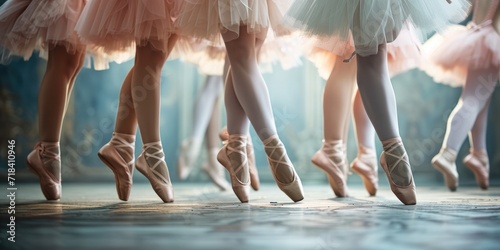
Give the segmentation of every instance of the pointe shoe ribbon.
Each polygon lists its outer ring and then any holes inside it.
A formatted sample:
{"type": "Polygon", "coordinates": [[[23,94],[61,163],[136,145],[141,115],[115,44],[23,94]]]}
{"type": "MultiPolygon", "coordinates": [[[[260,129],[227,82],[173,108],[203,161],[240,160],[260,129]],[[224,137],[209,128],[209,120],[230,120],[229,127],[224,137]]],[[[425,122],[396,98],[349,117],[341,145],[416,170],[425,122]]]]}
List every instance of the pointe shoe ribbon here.
{"type": "Polygon", "coordinates": [[[239,200],[243,203],[248,202],[249,198],[250,184],[249,171],[248,160],[246,150],[246,136],[242,135],[230,135],[227,142],[219,152],[217,156],[217,160],[226,168],[230,175],[231,183],[233,191],[239,200]],[[230,158],[237,159],[239,154],[239,160],[237,161],[235,160],[231,161],[230,158]],[[233,163],[236,163],[236,166],[233,166],[233,163]],[[231,157],[234,153],[236,156],[231,157]]]}
{"type": "Polygon", "coordinates": [[[380,162],[388,178],[390,185],[392,191],[403,204],[408,205],[416,205],[416,189],[413,177],[410,166],[410,164],[407,159],[407,154],[400,140],[395,140],[384,148],[388,149],[381,154],[380,158],[380,162]],[[402,173],[404,173],[410,176],[399,176],[409,180],[403,180],[405,181],[398,180],[399,184],[396,183],[392,175],[397,176],[402,173]],[[407,167],[406,171],[396,170],[399,167],[407,167]],[[392,159],[390,160],[391,165],[389,165],[388,159],[392,159]],[[409,182],[404,184],[401,182],[409,182]]]}
{"type": "Polygon", "coordinates": [[[295,202],[300,201],[304,199],[303,189],[301,181],[293,166],[288,158],[285,148],[283,144],[276,135],[270,137],[263,141],[269,164],[274,178],[278,186],[289,198],[295,202]],[[291,181],[287,183],[280,181],[279,174],[280,170],[283,173],[291,173],[291,176],[285,177],[291,181]],[[276,152],[279,156],[277,157],[272,157],[276,152]],[[281,169],[285,170],[287,168],[286,172],[281,170],[281,169]]]}
{"type": "Polygon", "coordinates": [[[153,189],[156,193],[165,203],[169,203],[174,201],[174,196],[172,184],[170,180],[168,168],[167,164],[166,164],[161,142],[154,142],[152,143],[147,143],[143,145],[143,151],[136,161],[136,167],[149,181],[153,189]],[[156,161],[151,167],[148,160],[148,159],[152,159],[156,161]]]}
{"type": "Polygon", "coordinates": [[[59,200],[61,197],[61,168],[60,155],[50,150],[55,148],[58,152],[59,142],[54,143],[40,142],[35,145],[35,146],[33,151],[28,155],[27,160],[28,167],[37,175],[39,179],[42,192],[47,200],[59,200]]]}
{"type": "Polygon", "coordinates": [[[134,154],[135,142],[129,142],[116,133],[113,136],[112,141],[104,145],[98,152],[98,156],[103,163],[109,168],[111,169],[115,177],[116,187],[117,193],[120,200],[128,201],[133,183],[134,161],[134,154]],[[126,157],[132,160],[126,161],[125,157],[126,157]]]}
{"type": "Polygon", "coordinates": [[[337,197],[348,197],[348,189],[346,184],[347,174],[346,175],[347,170],[344,152],[344,148],[342,140],[328,141],[324,140],[322,148],[315,153],[311,159],[312,163],[316,166],[322,170],[327,174],[329,183],[332,189],[337,197]],[[337,159],[337,161],[331,160],[333,159],[337,159]]]}

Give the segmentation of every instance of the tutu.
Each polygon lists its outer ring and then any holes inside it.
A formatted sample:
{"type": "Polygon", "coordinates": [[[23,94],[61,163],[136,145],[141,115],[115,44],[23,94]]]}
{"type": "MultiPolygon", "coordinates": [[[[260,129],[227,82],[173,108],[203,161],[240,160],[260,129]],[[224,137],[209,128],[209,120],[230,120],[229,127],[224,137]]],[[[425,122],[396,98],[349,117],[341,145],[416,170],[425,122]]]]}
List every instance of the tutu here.
{"type": "Polygon", "coordinates": [[[266,37],[268,29],[271,29],[275,35],[279,36],[290,32],[289,28],[283,25],[282,18],[291,4],[291,0],[183,0],[183,2],[176,24],[183,35],[200,39],[205,39],[209,41],[220,45],[222,43],[220,34],[230,32],[226,34],[229,39],[236,39],[239,35],[239,30],[241,25],[246,25],[248,33],[255,33],[257,37],[266,37]]]}
{"type": "Polygon", "coordinates": [[[421,67],[425,72],[432,76],[435,81],[456,87],[465,85],[468,69],[484,69],[492,67],[500,69],[500,35],[492,25],[491,19],[493,13],[490,13],[491,17],[487,17],[481,24],[470,23],[467,27],[457,25],[449,28],[442,36],[436,35],[430,39],[424,45],[423,49],[426,60],[421,67]]]}
{"type": "Polygon", "coordinates": [[[179,55],[180,59],[186,62],[191,63],[196,65],[200,73],[206,75],[213,75],[222,76],[226,55],[226,51],[224,46],[214,46],[210,45],[202,41],[192,42],[191,50],[187,53],[182,53],[179,55]]]}
{"type": "MultiPolygon", "coordinates": [[[[336,63],[349,57],[350,57],[355,50],[353,38],[351,36],[347,42],[341,43],[338,37],[334,36],[328,38],[324,37],[314,37],[308,46],[307,57],[318,69],[319,74],[324,80],[328,79],[336,63]]],[[[389,71],[391,77],[421,65],[422,56],[420,52],[420,43],[418,38],[415,33],[415,30],[408,26],[410,28],[404,28],[394,42],[387,44],[387,59],[389,71]]]]}
{"type": "Polygon", "coordinates": [[[418,37],[422,39],[431,31],[444,29],[452,21],[461,20],[465,17],[470,6],[467,0],[453,0],[451,4],[444,0],[322,0],[302,0],[295,2],[290,8],[285,19],[287,23],[304,31],[309,35],[327,36],[336,36],[342,42],[347,43],[351,34],[352,34],[357,54],[364,56],[378,53],[378,45],[394,41],[400,32],[407,24],[415,27],[418,37]]]}
{"type": "Polygon", "coordinates": [[[84,9],[81,17],[76,26],[76,30],[78,34],[84,42],[95,46],[102,47],[106,53],[111,53],[133,51],[136,45],[142,46],[149,43],[156,49],[165,52],[168,50],[168,41],[171,35],[175,33],[175,29],[173,21],[175,17],[176,9],[182,1],[179,0],[92,0],[84,9]]]}
{"type": "Polygon", "coordinates": [[[93,65],[96,70],[107,69],[109,61],[113,61],[122,62],[121,57],[112,57],[103,53],[96,47],[88,47],[82,43],[74,29],[77,22],[84,8],[85,0],[63,0],[59,1],[43,0],[13,0],[5,3],[0,10],[0,45],[2,48],[0,52],[0,62],[6,64],[14,57],[21,57],[27,61],[32,55],[34,51],[40,51],[40,57],[48,59],[48,46],[65,46],[69,54],[73,54],[80,50],[87,50],[87,54],[84,67],[91,67],[91,59],[93,59],[93,65]]]}
{"type": "MultiPolygon", "coordinates": [[[[299,37],[292,34],[286,36],[275,38],[276,39],[265,40],[259,52],[258,56],[259,68],[261,72],[268,73],[272,72],[273,65],[278,64],[285,70],[287,70],[302,65],[301,58],[303,54],[301,47],[303,45],[299,37]]],[[[207,75],[222,75],[226,57],[226,51],[224,45],[215,46],[208,42],[203,40],[192,40],[188,49],[181,50],[179,56],[181,60],[194,64],[198,67],[199,73],[207,75]]]]}

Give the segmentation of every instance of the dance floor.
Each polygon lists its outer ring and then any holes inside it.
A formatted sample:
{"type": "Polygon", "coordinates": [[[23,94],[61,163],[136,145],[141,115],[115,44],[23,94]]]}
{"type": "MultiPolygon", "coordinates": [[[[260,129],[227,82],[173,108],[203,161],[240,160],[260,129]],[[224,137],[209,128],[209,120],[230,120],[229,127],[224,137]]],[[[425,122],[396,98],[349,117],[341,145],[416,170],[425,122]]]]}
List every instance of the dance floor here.
{"type": "Polygon", "coordinates": [[[418,204],[414,206],[403,206],[390,191],[388,186],[383,186],[376,197],[369,197],[361,185],[350,187],[350,198],[335,198],[328,185],[305,184],[306,199],[298,203],[291,203],[274,184],[264,184],[259,192],[251,192],[251,201],[247,204],[240,204],[231,191],[221,192],[208,183],[201,184],[175,183],[175,203],[163,204],[147,183],[135,183],[129,202],[120,202],[117,198],[113,183],[82,184],[78,183],[63,184],[63,199],[57,202],[44,201],[38,184],[18,184],[15,203],[15,244],[7,240],[8,234],[5,226],[10,220],[6,196],[2,195],[1,228],[0,237],[1,249],[215,249],[281,249],[493,249],[500,249],[500,187],[494,187],[487,191],[482,191],[475,187],[461,187],[457,192],[453,193],[440,186],[418,186],[418,204]]]}

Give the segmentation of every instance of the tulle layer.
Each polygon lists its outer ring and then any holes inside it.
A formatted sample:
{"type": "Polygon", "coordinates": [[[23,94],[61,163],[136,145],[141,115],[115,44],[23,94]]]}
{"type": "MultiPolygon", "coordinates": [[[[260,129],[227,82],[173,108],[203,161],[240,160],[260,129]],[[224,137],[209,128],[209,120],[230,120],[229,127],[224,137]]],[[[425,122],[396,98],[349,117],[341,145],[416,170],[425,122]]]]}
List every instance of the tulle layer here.
{"type": "Polygon", "coordinates": [[[68,53],[74,54],[78,51],[86,50],[85,68],[93,66],[96,70],[108,69],[110,61],[122,62],[130,57],[122,55],[111,56],[104,53],[101,48],[90,46],[86,46],[81,40],[75,31],[76,24],[84,8],[86,0],[62,0],[58,1],[50,0],[13,0],[5,3],[0,10],[0,63],[8,63],[12,58],[21,57],[25,60],[29,59],[35,51],[39,52],[40,57],[47,59],[49,47],[54,46],[65,46],[68,53]]]}
{"type": "Polygon", "coordinates": [[[222,76],[226,55],[226,51],[224,46],[213,46],[203,41],[192,41],[191,51],[181,53],[180,59],[186,62],[191,63],[196,65],[200,73],[206,75],[215,75],[222,76]]]}
{"type": "Polygon", "coordinates": [[[426,60],[421,67],[427,73],[432,76],[435,81],[453,86],[463,86],[465,83],[468,69],[484,69],[494,67],[500,69],[500,34],[497,33],[492,25],[488,24],[481,27],[473,25],[469,28],[457,25],[452,27],[442,35],[436,35],[426,42],[423,49],[426,60]]]}
{"type": "Polygon", "coordinates": [[[317,0],[294,1],[285,18],[285,22],[304,31],[309,35],[328,36],[334,36],[342,40],[347,41],[352,33],[357,53],[363,56],[376,54],[378,50],[378,45],[394,41],[402,29],[408,24],[416,28],[419,37],[423,38],[429,31],[444,29],[451,21],[460,21],[465,18],[470,5],[467,0],[453,0],[451,4],[444,0],[317,0]]]}
{"type": "MultiPolygon", "coordinates": [[[[308,49],[306,53],[309,60],[314,63],[318,70],[320,76],[324,79],[328,79],[336,63],[343,63],[344,60],[349,58],[355,50],[354,42],[351,36],[347,41],[343,41],[338,37],[334,36],[330,37],[313,37],[308,45],[308,49]]],[[[420,52],[420,42],[414,30],[410,26],[406,26],[410,28],[404,28],[394,42],[387,43],[387,59],[389,71],[391,77],[417,67],[422,63],[422,56],[420,52]]]]}
{"type": "Polygon", "coordinates": [[[47,44],[64,45],[71,54],[77,50],[85,48],[74,31],[75,25],[83,9],[85,1],[73,1],[65,0],[59,1],[35,0],[15,0],[6,2],[0,9],[0,44],[4,49],[1,56],[2,61],[7,62],[13,56],[22,56],[25,60],[29,59],[35,50],[45,49],[47,44]]]}
{"type": "Polygon", "coordinates": [[[173,21],[177,12],[176,9],[180,6],[181,0],[92,0],[83,11],[82,18],[77,22],[76,29],[84,42],[96,46],[102,47],[107,53],[126,52],[132,50],[137,45],[145,45],[149,43],[156,49],[164,52],[168,50],[168,42],[171,35],[175,33],[175,29],[173,21]]]}
{"type": "MultiPolygon", "coordinates": [[[[293,34],[291,34],[286,36],[265,40],[257,56],[260,70],[265,73],[269,73],[273,71],[273,66],[277,64],[281,66],[282,69],[287,70],[302,65],[303,43],[299,37],[293,34]]],[[[223,68],[226,58],[226,51],[225,46],[214,46],[209,42],[205,41],[195,40],[185,49],[178,49],[180,59],[196,65],[201,73],[207,75],[223,75],[223,68]]]]}
{"type": "Polygon", "coordinates": [[[240,26],[245,25],[248,32],[257,34],[257,36],[266,37],[268,29],[271,29],[275,35],[280,35],[287,34],[291,31],[288,27],[284,26],[282,20],[284,15],[291,4],[293,0],[184,0],[177,19],[176,24],[183,35],[208,40],[214,43],[221,44],[222,40],[220,34],[224,32],[227,39],[234,39],[239,36],[240,26]]]}

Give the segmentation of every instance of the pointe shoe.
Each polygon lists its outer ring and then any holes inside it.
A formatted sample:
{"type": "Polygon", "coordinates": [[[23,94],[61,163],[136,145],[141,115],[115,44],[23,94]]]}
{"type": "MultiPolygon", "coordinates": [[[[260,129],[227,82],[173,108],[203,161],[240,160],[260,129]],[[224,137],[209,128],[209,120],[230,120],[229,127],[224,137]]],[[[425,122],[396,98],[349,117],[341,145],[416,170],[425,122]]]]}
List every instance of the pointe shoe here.
{"type": "Polygon", "coordinates": [[[443,174],[447,187],[452,191],[456,191],[459,184],[459,177],[456,166],[455,162],[457,153],[449,148],[442,148],[438,154],[432,158],[432,163],[435,169],[436,169],[443,174]]]}
{"type": "Polygon", "coordinates": [[[311,160],[313,164],[322,170],[327,174],[330,185],[332,189],[337,197],[348,197],[348,191],[346,183],[346,175],[345,171],[346,167],[343,165],[346,165],[343,146],[342,141],[338,140],[339,141],[325,142],[322,148],[314,154],[311,160]],[[337,159],[337,161],[333,161],[332,159],[337,159]]]}
{"type": "Polygon", "coordinates": [[[217,160],[226,168],[230,175],[231,183],[233,191],[238,198],[242,203],[248,202],[249,198],[250,185],[249,170],[248,161],[246,151],[246,140],[247,140],[245,135],[230,135],[227,142],[219,152],[217,155],[217,160]]]}
{"type": "Polygon", "coordinates": [[[187,179],[192,170],[194,162],[198,155],[200,150],[201,142],[198,140],[193,139],[189,140],[186,140],[182,142],[180,155],[179,156],[177,167],[177,172],[180,179],[183,180],[187,179]]]}
{"type": "MultiPolygon", "coordinates": [[[[250,174],[250,183],[252,188],[256,191],[258,191],[260,187],[260,181],[257,168],[255,162],[255,157],[252,140],[251,139],[249,135],[248,138],[246,148],[248,162],[250,174]]],[[[223,143],[226,143],[229,137],[229,135],[227,129],[228,128],[224,128],[219,132],[219,136],[223,143]]]]}
{"type": "Polygon", "coordinates": [[[375,152],[374,150],[367,148],[361,146],[356,159],[352,162],[351,166],[352,170],[360,176],[368,193],[372,196],[375,196],[378,189],[378,181],[377,162],[375,152]]]}
{"type": "Polygon", "coordinates": [[[385,150],[380,157],[380,163],[388,178],[390,185],[392,191],[403,204],[408,205],[416,205],[416,189],[407,154],[400,139],[390,139],[383,142],[385,150]],[[386,147],[384,142],[389,142],[386,147]],[[397,178],[395,181],[393,177],[397,178]]]}
{"type": "Polygon", "coordinates": [[[260,181],[257,168],[255,162],[255,156],[252,142],[251,141],[250,136],[247,141],[246,147],[246,151],[248,160],[250,179],[250,183],[253,190],[258,191],[260,186],[260,181]]]}
{"type": "Polygon", "coordinates": [[[134,152],[135,144],[129,142],[124,138],[116,133],[113,136],[112,141],[104,145],[98,152],[98,156],[103,163],[112,170],[115,177],[116,187],[117,193],[120,200],[128,201],[133,183],[134,161],[134,152]],[[132,160],[127,161],[124,156],[132,160]]]}
{"type": "Polygon", "coordinates": [[[218,149],[212,149],[208,152],[209,156],[208,163],[203,166],[202,168],[210,178],[215,185],[222,191],[224,191],[228,189],[229,188],[229,184],[225,177],[225,174],[222,166],[218,163],[216,159],[217,157],[218,149]]]}
{"type": "Polygon", "coordinates": [[[484,151],[479,151],[471,150],[471,153],[464,158],[464,164],[474,173],[477,184],[484,190],[487,190],[489,186],[489,161],[487,153],[484,151]]]}
{"type": "Polygon", "coordinates": [[[161,142],[155,142],[151,143],[147,143],[143,145],[143,151],[138,157],[136,162],[136,166],[137,170],[147,178],[151,184],[152,187],[156,193],[165,203],[169,203],[174,201],[174,197],[172,184],[170,180],[168,168],[166,164],[162,147],[161,142]],[[155,162],[151,167],[149,159],[150,160],[155,162]]]}
{"type": "Polygon", "coordinates": [[[27,160],[28,167],[38,176],[42,192],[47,200],[59,200],[61,197],[61,164],[59,152],[59,142],[54,143],[40,142],[36,144],[36,145],[33,151],[28,155],[27,160]]]}
{"type": "Polygon", "coordinates": [[[286,150],[283,144],[279,139],[277,135],[274,135],[264,140],[263,142],[272,174],[278,186],[289,198],[295,202],[303,200],[304,198],[302,183],[291,162],[287,155],[286,150]]]}

